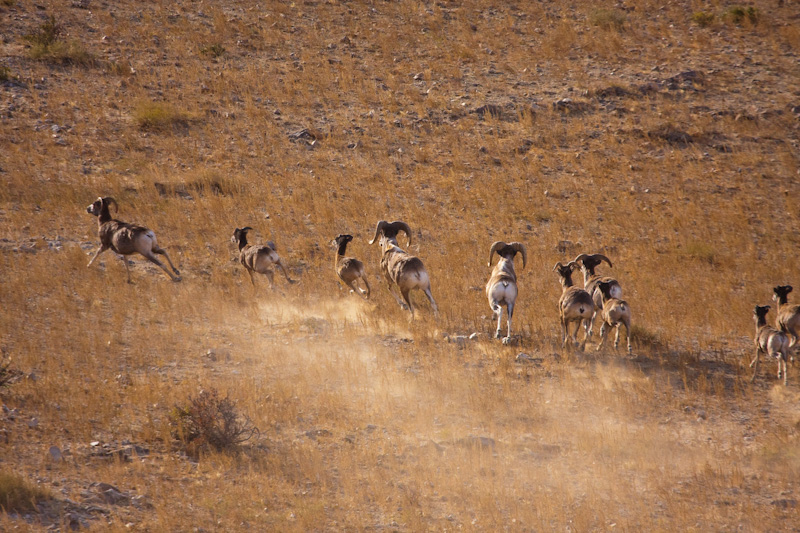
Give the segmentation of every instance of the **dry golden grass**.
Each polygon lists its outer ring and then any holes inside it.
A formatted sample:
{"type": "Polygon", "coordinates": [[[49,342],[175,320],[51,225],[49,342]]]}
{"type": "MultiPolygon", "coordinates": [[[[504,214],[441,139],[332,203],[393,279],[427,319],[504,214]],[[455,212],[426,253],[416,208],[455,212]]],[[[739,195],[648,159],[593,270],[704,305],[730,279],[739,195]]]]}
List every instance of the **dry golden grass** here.
{"type": "Polygon", "coordinates": [[[775,284],[800,285],[792,259],[799,243],[798,158],[796,4],[755,1],[759,20],[730,23],[721,4],[638,2],[632,11],[588,2],[502,6],[476,0],[464,2],[324,2],[212,5],[182,2],[117,2],[80,9],[47,1],[3,3],[0,13],[9,28],[1,44],[0,123],[0,346],[25,378],[0,391],[0,469],[52,492],[59,504],[29,515],[0,514],[0,528],[69,529],[71,520],[96,531],[318,530],[791,530],[798,507],[800,370],[790,366],[788,388],[780,385],[769,362],[754,385],[748,384],[754,305],[768,303],[775,284]],[[556,305],[561,290],[551,267],[582,252],[607,253],[634,313],[634,356],[561,353],[556,305]],[[209,388],[228,396],[261,432],[234,453],[208,452],[193,460],[172,437],[169,412],[209,388]],[[414,294],[419,316],[410,323],[378,277],[379,249],[366,245],[379,219],[407,221],[414,230],[412,251],[424,259],[442,315],[434,322],[425,298],[414,294]],[[90,270],[85,266],[97,245],[96,222],[84,209],[98,195],[113,195],[120,205],[119,219],[148,225],[183,273],[179,285],[136,256],[129,286],[120,260],[106,252],[90,270]],[[520,342],[510,348],[487,339],[494,328],[483,290],[488,247],[495,240],[519,240],[529,248],[513,325],[520,342]],[[251,283],[237,262],[231,232],[248,224],[256,241],[273,240],[299,285],[251,283]],[[366,263],[375,297],[366,303],[337,289],[329,240],[342,231],[356,236],[347,251],[366,263]],[[61,64],[31,59],[26,41],[50,16],[97,61],[61,64]],[[110,483],[131,498],[128,506],[93,500],[98,482],[110,483]],[[443,341],[444,334],[483,334],[465,347],[443,341]],[[715,15],[706,28],[692,20],[700,10],[715,15]],[[167,118],[164,127],[146,127],[155,110],[167,118]],[[64,459],[52,460],[50,446],[59,446],[64,459]],[[133,446],[148,449],[146,454],[121,453],[133,446]]]}

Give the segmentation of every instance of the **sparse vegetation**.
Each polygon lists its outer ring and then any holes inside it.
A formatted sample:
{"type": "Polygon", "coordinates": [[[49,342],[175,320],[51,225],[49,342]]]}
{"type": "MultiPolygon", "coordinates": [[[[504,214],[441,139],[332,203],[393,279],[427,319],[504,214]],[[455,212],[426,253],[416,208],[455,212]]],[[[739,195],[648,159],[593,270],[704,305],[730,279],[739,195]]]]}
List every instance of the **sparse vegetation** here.
{"type": "Polygon", "coordinates": [[[171,416],[175,429],[174,434],[187,448],[195,454],[209,447],[217,451],[227,451],[251,438],[259,432],[250,419],[239,414],[233,402],[229,397],[221,398],[215,388],[202,391],[199,395],[190,399],[188,405],[175,407],[171,416]]]}
{"type": "Polygon", "coordinates": [[[12,73],[10,68],[4,65],[0,65],[0,81],[3,82],[9,81],[14,78],[13,77],[12,73]]]}
{"type": "Polygon", "coordinates": [[[6,513],[23,513],[35,511],[38,503],[43,501],[52,499],[53,497],[50,491],[32,484],[21,477],[15,474],[0,469],[0,509],[6,513]]]}

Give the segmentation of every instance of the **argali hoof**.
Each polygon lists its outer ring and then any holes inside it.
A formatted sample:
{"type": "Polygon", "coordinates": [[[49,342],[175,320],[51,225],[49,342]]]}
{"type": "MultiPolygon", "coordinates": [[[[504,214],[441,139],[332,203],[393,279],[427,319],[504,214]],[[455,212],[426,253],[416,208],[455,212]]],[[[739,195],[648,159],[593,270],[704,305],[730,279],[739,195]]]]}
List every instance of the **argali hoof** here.
{"type": "Polygon", "coordinates": [[[512,345],[514,343],[514,339],[510,336],[507,336],[502,338],[502,344],[508,346],[508,345],[512,345]]]}
{"type": "Polygon", "coordinates": [[[501,338],[502,335],[500,330],[497,330],[495,333],[494,338],[498,339],[501,338]]]}

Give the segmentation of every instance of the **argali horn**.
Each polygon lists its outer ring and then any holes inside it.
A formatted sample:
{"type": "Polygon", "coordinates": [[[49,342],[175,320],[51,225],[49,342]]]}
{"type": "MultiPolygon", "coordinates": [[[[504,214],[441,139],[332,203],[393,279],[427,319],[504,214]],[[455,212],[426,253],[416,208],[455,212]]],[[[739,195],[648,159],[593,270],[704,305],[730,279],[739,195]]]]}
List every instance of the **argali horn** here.
{"type": "Polygon", "coordinates": [[[110,206],[112,203],[114,206],[115,213],[118,212],[118,205],[116,201],[113,197],[103,197],[105,198],[100,198],[101,202],[105,205],[106,205],[110,206]]]}
{"type": "Polygon", "coordinates": [[[499,249],[508,245],[506,243],[502,241],[495,241],[491,246],[490,250],[489,261],[488,266],[492,267],[493,257],[494,253],[499,249]]]}
{"type": "Polygon", "coordinates": [[[609,258],[602,254],[579,254],[574,260],[574,262],[582,262],[586,259],[589,258],[597,260],[605,261],[609,266],[609,267],[614,268],[609,258]]]}
{"type": "Polygon", "coordinates": [[[389,223],[382,220],[377,223],[376,227],[375,236],[369,242],[369,244],[373,244],[378,239],[381,234],[386,235],[396,236],[399,231],[403,231],[408,237],[408,245],[410,245],[412,239],[410,226],[406,223],[401,221],[396,221],[389,223]]]}

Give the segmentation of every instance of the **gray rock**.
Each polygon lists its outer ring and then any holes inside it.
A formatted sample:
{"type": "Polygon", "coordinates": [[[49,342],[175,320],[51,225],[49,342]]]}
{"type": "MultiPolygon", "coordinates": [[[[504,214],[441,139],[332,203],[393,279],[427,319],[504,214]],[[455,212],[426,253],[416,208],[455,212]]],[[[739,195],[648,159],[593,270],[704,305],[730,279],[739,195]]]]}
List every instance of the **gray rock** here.
{"type": "Polygon", "coordinates": [[[52,459],[57,462],[61,461],[63,459],[63,455],[59,447],[58,447],[54,445],[49,448],[49,453],[52,459]]]}

